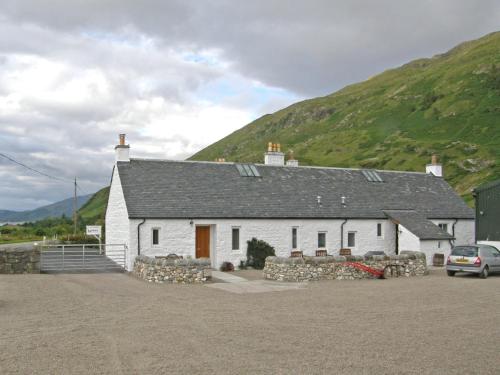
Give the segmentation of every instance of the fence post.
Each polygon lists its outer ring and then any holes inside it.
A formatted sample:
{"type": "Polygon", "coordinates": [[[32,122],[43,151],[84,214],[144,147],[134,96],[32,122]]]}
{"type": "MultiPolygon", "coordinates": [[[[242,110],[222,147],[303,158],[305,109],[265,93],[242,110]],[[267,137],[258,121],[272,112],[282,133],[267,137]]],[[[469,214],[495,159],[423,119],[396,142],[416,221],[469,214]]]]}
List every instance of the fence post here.
{"type": "Polygon", "coordinates": [[[64,270],[65,260],[65,245],[62,245],[62,270],[64,270]]]}
{"type": "Polygon", "coordinates": [[[85,268],[85,244],[83,244],[83,268],[85,268]]]}

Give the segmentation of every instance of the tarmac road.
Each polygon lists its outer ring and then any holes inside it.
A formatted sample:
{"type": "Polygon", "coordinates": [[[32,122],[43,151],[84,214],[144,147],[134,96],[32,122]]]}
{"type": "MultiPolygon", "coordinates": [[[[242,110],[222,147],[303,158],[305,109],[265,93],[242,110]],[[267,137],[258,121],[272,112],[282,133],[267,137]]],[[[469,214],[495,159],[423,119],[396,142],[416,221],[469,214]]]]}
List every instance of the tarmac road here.
{"type": "MultiPolygon", "coordinates": [[[[273,292],[240,294],[198,285],[164,285],[149,284],[125,274],[74,274],[0,275],[0,374],[389,374],[500,374],[500,276],[492,276],[485,280],[469,276],[447,277],[443,270],[435,270],[425,277],[379,280],[327,281],[310,283],[304,288],[273,292]]],[[[239,276],[256,279],[256,271],[242,271],[239,276]]]]}

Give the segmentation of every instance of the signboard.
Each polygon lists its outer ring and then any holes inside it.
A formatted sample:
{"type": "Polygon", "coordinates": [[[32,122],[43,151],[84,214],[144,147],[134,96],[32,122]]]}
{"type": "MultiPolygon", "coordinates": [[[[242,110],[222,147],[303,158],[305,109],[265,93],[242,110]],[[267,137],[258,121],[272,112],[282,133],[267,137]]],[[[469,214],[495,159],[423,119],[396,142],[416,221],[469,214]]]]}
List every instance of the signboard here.
{"type": "Polygon", "coordinates": [[[100,238],[101,234],[101,226],[93,226],[89,225],[87,226],[86,227],[86,234],[88,235],[99,236],[100,238]]]}

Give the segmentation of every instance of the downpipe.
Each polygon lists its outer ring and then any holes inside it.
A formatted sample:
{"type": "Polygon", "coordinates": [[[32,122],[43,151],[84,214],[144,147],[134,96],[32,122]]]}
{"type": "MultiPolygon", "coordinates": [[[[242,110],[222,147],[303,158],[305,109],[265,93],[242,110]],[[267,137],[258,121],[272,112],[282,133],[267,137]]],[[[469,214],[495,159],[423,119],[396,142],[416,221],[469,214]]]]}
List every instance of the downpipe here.
{"type": "Polygon", "coordinates": [[[145,223],[146,219],[147,218],[143,218],[142,222],[138,224],[137,229],[137,247],[138,255],[140,255],[140,227],[145,223]]]}
{"type": "Polygon", "coordinates": [[[340,248],[343,249],[344,247],[344,225],[347,223],[348,219],[345,219],[343,223],[341,224],[340,231],[341,237],[340,235],[341,239],[341,244],[340,248]]]}

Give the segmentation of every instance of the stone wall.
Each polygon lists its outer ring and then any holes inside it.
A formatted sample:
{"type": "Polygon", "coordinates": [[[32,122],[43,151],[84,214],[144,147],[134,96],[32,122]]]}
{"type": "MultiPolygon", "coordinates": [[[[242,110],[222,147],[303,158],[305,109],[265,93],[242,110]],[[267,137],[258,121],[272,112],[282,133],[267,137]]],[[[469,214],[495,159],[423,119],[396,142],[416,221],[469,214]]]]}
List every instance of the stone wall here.
{"type": "Polygon", "coordinates": [[[209,259],[178,259],[174,260],[170,259],[157,259],[141,255],[135,258],[134,266],[132,271],[134,275],[149,282],[164,283],[180,283],[184,284],[201,283],[208,281],[211,277],[211,267],[209,259]]]}
{"type": "Polygon", "coordinates": [[[418,252],[413,252],[407,251],[400,255],[386,256],[372,256],[368,257],[356,256],[339,256],[294,258],[274,257],[267,257],[264,269],[264,278],[270,280],[300,282],[305,281],[330,280],[377,278],[381,277],[361,269],[364,265],[383,274],[384,278],[395,277],[400,277],[421,276],[427,274],[426,258],[424,253],[418,252]],[[360,264],[359,268],[352,263],[360,264]]]}
{"type": "Polygon", "coordinates": [[[12,274],[35,273],[40,273],[40,250],[35,248],[31,249],[22,249],[11,248],[7,249],[0,249],[0,274],[12,274]]]}

